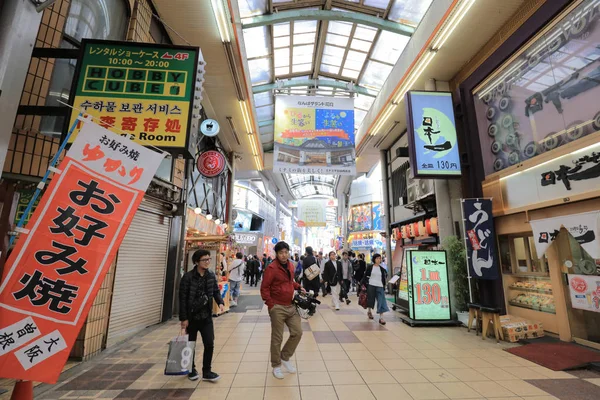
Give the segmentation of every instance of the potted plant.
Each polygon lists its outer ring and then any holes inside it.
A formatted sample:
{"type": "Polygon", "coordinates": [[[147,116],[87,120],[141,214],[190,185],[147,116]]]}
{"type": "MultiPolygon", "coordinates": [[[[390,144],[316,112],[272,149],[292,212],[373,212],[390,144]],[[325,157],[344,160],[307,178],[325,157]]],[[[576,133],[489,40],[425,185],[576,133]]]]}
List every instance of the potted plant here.
{"type": "Polygon", "coordinates": [[[468,315],[467,304],[469,300],[469,285],[466,260],[466,249],[464,241],[455,236],[448,236],[443,242],[443,248],[447,253],[448,265],[452,273],[453,278],[451,286],[454,290],[455,308],[457,311],[457,319],[466,326],[468,323],[468,315]]]}

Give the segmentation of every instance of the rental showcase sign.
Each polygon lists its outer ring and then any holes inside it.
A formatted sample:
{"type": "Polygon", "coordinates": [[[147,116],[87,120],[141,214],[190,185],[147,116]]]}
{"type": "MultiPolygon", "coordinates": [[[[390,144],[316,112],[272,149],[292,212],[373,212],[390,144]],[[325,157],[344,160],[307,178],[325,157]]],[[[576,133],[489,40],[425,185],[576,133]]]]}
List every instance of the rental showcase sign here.
{"type": "Polygon", "coordinates": [[[87,120],[82,125],[77,138],[61,164],[7,261],[0,291],[0,377],[53,383],[57,381],[100,287],[149,184],[162,160],[163,155],[143,147],[128,139],[115,134],[87,120]]]}
{"type": "Polygon", "coordinates": [[[354,100],[350,98],[296,96],[286,96],[280,95],[275,98],[274,155],[274,172],[297,174],[319,174],[356,175],[356,160],[354,126],[354,100]]]}
{"type": "Polygon", "coordinates": [[[407,115],[410,163],[415,178],[424,178],[439,177],[443,178],[456,177],[461,175],[460,157],[457,140],[457,134],[451,93],[447,92],[409,91],[406,96],[407,102],[407,115]]]}
{"type": "Polygon", "coordinates": [[[446,251],[429,251],[407,250],[406,260],[408,265],[407,272],[409,296],[409,317],[414,320],[434,321],[451,320],[446,251]]]}
{"type": "MultiPolygon", "coordinates": [[[[72,93],[73,106],[83,112],[96,118],[102,126],[109,128],[113,126],[125,134],[130,134],[139,143],[181,152],[195,145],[198,128],[192,129],[192,113],[196,91],[197,72],[200,54],[199,48],[195,47],[146,44],[140,43],[91,40],[83,39],[81,47],[81,55],[78,61],[72,93]]],[[[77,112],[72,111],[70,125],[77,119],[77,112]]],[[[71,141],[76,139],[80,126],[71,134],[71,141]]]]}

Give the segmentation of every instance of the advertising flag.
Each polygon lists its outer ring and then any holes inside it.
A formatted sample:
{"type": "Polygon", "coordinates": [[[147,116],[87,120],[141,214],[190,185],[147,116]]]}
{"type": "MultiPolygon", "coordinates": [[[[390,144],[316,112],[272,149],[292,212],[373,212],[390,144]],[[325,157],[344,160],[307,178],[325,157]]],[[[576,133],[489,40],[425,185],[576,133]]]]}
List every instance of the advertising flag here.
{"type": "Polygon", "coordinates": [[[468,267],[470,271],[470,276],[479,279],[493,280],[499,278],[499,269],[497,263],[496,245],[492,211],[492,199],[463,199],[462,204],[463,210],[465,235],[468,263],[468,267]]]}
{"type": "Polygon", "coordinates": [[[128,139],[113,133],[91,122],[84,121],[75,142],[59,166],[34,213],[7,261],[0,290],[0,377],[53,383],[57,381],[105,276],[146,190],[162,160],[163,155],[143,147],[128,139]]]}

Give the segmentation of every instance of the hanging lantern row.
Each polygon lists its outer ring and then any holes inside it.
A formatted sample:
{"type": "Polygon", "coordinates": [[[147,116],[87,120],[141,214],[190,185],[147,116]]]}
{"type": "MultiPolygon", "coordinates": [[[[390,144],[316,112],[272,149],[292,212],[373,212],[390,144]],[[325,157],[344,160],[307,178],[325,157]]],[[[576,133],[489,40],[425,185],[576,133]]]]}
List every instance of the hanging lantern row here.
{"type": "Polygon", "coordinates": [[[392,230],[392,238],[398,241],[403,239],[407,239],[421,237],[425,237],[440,233],[439,232],[438,219],[434,217],[423,221],[416,222],[401,226],[392,230]]]}

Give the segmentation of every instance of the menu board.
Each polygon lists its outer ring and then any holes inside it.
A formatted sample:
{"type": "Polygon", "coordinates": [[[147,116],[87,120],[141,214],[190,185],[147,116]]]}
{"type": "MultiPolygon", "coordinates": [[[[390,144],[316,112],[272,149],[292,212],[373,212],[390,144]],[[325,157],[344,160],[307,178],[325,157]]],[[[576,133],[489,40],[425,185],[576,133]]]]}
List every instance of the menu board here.
{"type": "Polygon", "coordinates": [[[409,317],[414,320],[442,321],[451,319],[449,293],[449,288],[446,251],[432,251],[408,250],[406,259],[408,266],[407,272],[409,295],[409,317]]]}

